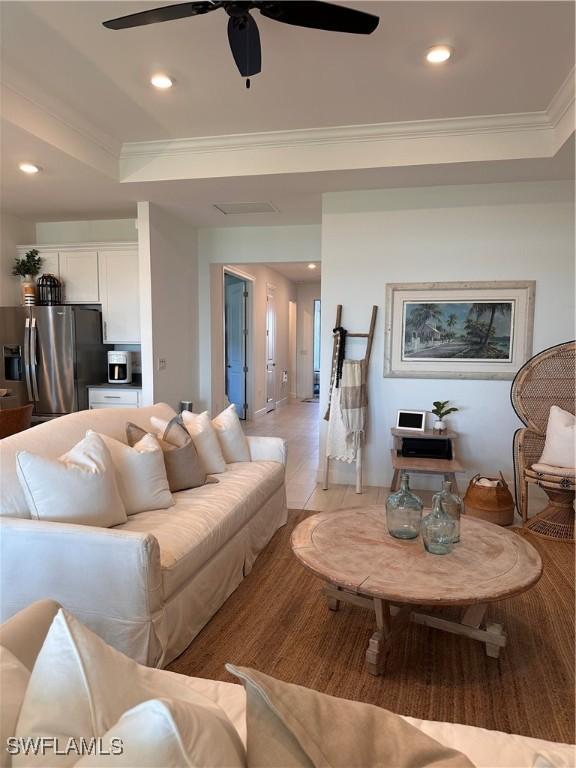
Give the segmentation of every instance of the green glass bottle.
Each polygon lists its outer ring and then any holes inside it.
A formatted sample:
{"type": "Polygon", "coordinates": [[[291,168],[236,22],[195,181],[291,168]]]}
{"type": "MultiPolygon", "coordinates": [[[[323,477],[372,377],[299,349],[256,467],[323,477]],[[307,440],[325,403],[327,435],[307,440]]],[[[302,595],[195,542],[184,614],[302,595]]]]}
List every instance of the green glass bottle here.
{"type": "Polygon", "coordinates": [[[388,531],[394,537],[400,539],[413,539],[419,536],[423,505],[421,500],[409,489],[409,476],[404,472],[401,476],[401,485],[399,490],[389,496],[386,502],[386,514],[388,531]]]}
{"type": "Polygon", "coordinates": [[[442,484],[442,490],[433,497],[433,502],[437,495],[444,509],[453,519],[455,523],[455,530],[453,543],[458,543],[460,540],[460,519],[462,511],[462,499],[456,494],[452,493],[452,485],[451,481],[444,480],[442,484]]]}
{"type": "Polygon", "coordinates": [[[423,518],[421,526],[422,537],[426,550],[431,553],[441,555],[450,553],[453,548],[453,541],[455,529],[455,523],[453,519],[444,509],[440,501],[439,494],[436,494],[433,500],[432,511],[423,518]]]}

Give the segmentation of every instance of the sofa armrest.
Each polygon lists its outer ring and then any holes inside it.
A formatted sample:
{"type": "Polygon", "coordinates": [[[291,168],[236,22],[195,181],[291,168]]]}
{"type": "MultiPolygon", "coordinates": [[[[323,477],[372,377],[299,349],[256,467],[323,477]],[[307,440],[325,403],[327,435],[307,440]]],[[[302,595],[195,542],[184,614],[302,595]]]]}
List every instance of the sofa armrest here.
{"type": "Polygon", "coordinates": [[[4,517],[0,521],[0,547],[1,619],[5,620],[33,602],[47,598],[55,600],[112,645],[129,654],[138,644],[140,661],[145,648],[147,655],[151,639],[150,628],[152,617],[162,609],[162,586],[159,544],[150,534],[97,527],[4,517]]]}
{"type": "Polygon", "coordinates": [[[287,462],[287,443],[283,438],[263,436],[247,436],[252,461],[277,461],[285,466],[287,462]]]}

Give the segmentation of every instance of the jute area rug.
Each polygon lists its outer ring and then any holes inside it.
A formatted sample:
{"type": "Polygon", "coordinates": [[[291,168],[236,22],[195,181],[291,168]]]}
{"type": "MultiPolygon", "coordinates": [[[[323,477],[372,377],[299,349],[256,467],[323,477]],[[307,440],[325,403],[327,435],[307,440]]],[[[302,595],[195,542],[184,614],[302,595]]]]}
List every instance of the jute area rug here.
{"type": "Polygon", "coordinates": [[[341,697],[372,703],[402,714],[427,719],[462,723],[561,742],[574,743],[574,545],[542,539],[526,531],[518,531],[537,547],[544,561],[544,573],[538,585],[528,592],[489,607],[489,619],[503,624],[508,634],[508,643],[498,660],[487,658],[483,645],[468,638],[447,634],[424,626],[410,625],[390,653],[385,676],[377,678],[368,674],[363,663],[367,644],[375,628],[374,615],[364,609],[346,605],[337,612],[330,612],[321,593],[322,583],[299,564],[290,550],[290,531],[311,512],[291,511],[288,525],[279,531],[257,561],[251,573],[189,647],[168,669],[187,675],[236,682],[224,669],[225,662],[252,667],[278,678],[341,697]]]}

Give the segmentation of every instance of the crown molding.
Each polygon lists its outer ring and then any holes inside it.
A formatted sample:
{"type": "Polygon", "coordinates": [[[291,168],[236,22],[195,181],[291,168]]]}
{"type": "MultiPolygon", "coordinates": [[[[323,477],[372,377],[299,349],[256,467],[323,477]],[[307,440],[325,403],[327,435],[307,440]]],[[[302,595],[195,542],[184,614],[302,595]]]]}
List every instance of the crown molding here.
{"type": "Polygon", "coordinates": [[[573,68],[568,75],[552,99],[546,111],[547,118],[553,127],[557,127],[560,122],[570,110],[574,108],[575,96],[575,70],[573,68]]]}
{"type": "Polygon", "coordinates": [[[531,112],[330,127],[125,143],[120,151],[120,181],[125,182],[143,182],[178,179],[194,179],[401,166],[553,157],[574,130],[574,71],[571,71],[545,110],[531,112]]]}
{"type": "Polygon", "coordinates": [[[118,178],[118,163],[121,147],[121,143],[96,127],[60,100],[39,90],[28,78],[15,71],[11,66],[4,65],[0,84],[2,95],[2,118],[15,125],[35,137],[103,173],[114,178],[118,178]]]}
{"type": "Polygon", "coordinates": [[[278,149],[307,146],[338,144],[354,144],[360,142],[385,141],[399,139],[413,139],[531,131],[550,129],[550,121],[546,112],[526,113],[382,123],[252,133],[126,143],[122,146],[121,159],[142,158],[154,156],[176,156],[184,154],[211,152],[231,152],[249,149],[278,149]]]}
{"type": "Polygon", "coordinates": [[[38,243],[26,245],[19,245],[15,247],[19,254],[24,253],[32,248],[35,248],[44,252],[50,251],[59,252],[70,250],[75,252],[80,251],[84,252],[97,250],[98,251],[120,251],[133,250],[138,248],[138,240],[132,241],[105,241],[50,243],[38,243]]]}

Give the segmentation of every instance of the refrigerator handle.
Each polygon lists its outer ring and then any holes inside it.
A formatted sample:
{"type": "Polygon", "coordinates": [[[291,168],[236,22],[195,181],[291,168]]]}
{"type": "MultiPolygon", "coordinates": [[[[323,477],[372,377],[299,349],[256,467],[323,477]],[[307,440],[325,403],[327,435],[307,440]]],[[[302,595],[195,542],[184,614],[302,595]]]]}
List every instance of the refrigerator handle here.
{"type": "Polygon", "coordinates": [[[28,400],[33,402],[33,398],[31,385],[30,362],[30,318],[26,317],[25,323],[24,344],[24,360],[25,376],[28,400]]]}
{"type": "Polygon", "coordinates": [[[36,338],[37,336],[36,319],[34,316],[31,321],[30,340],[30,363],[33,393],[35,401],[39,401],[38,385],[37,380],[37,366],[36,347],[37,343],[36,338]]]}

